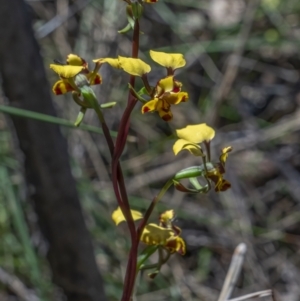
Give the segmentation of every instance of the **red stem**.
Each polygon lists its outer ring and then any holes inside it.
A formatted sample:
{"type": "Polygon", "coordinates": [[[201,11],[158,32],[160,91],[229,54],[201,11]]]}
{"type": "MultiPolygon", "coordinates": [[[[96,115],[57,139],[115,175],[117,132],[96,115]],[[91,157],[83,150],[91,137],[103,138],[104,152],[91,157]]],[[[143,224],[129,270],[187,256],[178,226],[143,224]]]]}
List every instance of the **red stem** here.
{"type": "MultiPolygon", "coordinates": [[[[121,167],[119,161],[112,161],[116,163],[116,167],[117,181],[114,181],[113,177],[113,184],[118,184],[114,187],[114,191],[119,205],[127,221],[128,221],[132,218],[129,206],[129,204],[125,187],[124,179],[121,167]]],[[[103,131],[105,137],[113,160],[114,153],[115,147],[107,125],[104,120],[101,123],[103,131]]],[[[136,231],[135,226],[133,220],[131,225],[129,225],[130,229],[131,237],[131,241],[134,242],[136,241],[136,231]]],[[[132,276],[127,274],[124,282],[132,283],[132,276]]],[[[130,255],[128,263],[128,267],[132,265],[132,258],[135,258],[130,255]]],[[[131,295],[125,300],[129,300],[131,295]]],[[[134,281],[132,285],[134,286],[134,281]]],[[[137,250],[137,245],[136,248],[137,250]]]]}
{"type": "MultiPolygon", "coordinates": [[[[131,239],[131,248],[124,281],[124,287],[121,301],[130,301],[133,292],[136,274],[137,263],[138,247],[139,242],[137,239],[137,234],[133,218],[132,217],[126,189],[119,162],[120,157],[123,152],[127,138],[129,130],[130,115],[137,101],[132,95],[129,90],[127,106],[121,119],[117,137],[112,162],[112,177],[114,190],[119,202],[124,206],[120,207],[126,219],[130,231],[131,239]],[[121,200],[118,199],[121,195],[121,200]]],[[[136,19],[133,33],[132,52],[132,58],[138,58],[139,42],[139,23],[136,19]]],[[[135,81],[135,77],[131,75],[130,80],[131,87],[134,87],[135,81]]]]}

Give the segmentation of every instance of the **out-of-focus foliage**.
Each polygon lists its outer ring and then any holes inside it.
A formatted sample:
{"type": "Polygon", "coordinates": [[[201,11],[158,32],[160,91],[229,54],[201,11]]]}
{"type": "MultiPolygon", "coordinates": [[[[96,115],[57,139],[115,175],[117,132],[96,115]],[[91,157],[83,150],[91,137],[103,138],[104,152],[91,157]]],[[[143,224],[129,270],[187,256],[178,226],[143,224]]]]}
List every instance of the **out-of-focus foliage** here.
{"type": "MultiPolygon", "coordinates": [[[[122,160],[127,179],[127,186],[132,207],[142,211],[162,185],[179,170],[199,161],[183,151],[175,158],[171,148],[175,140],[174,130],[190,124],[205,122],[217,130],[212,147],[213,157],[217,158],[223,146],[230,145],[234,148],[227,163],[226,176],[233,187],[222,194],[188,195],[174,191],[166,195],[157,207],[160,212],[173,207],[177,214],[177,223],[183,231],[182,235],[187,243],[187,255],[174,257],[153,282],[145,276],[139,284],[137,295],[138,301],[159,300],[216,300],[223,283],[233,250],[238,243],[245,242],[249,250],[234,296],[270,288],[276,289],[283,300],[298,300],[300,293],[299,281],[300,277],[299,245],[300,239],[300,149],[299,145],[300,111],[299,69],[300,5],[297,0],[248,0],[186,0],[161,0],[154,5],[148,5],[141,23],[141,60],[151,64],[149,49],[184,54],[188,64],[177,71],[177,79],[183,82],[189,93],[189,101],[171,109],[175,118],[167,124],[154,114],[142,115],[138,106],[134,112],[131,124],[130,140],[122,160]]],[[[62,60],[70,53],[77,53],[91,62],[93,58],[128,56],[131,50],[129,34],[121,35],[116,32],[125,26],[124,2],[116,0],[68,1],[27,1],[34,19],[33,23],[47,67],[55,59],[62,60]]],[[[109,217],[116,205],[109,177],[109,154],[102,136],[81,131],[62,128],[69,142],[73,173],[76,178],[87,223],[93,237],[98,263],[104,277],[109,300],[118,300],[122,289],[122,276],[128,248],[126,230],[121,224],[117,231],[109,217]]],[[[22,177],[21,160],[5,119],[1,115],[0,134],[0,166],[7,171],[5,183],[10,183],[27,225],[27,231],[36,255],[32,261],[7,202],[7,198],[0,189],[0,266],[20,279],[27,287],[44,290],[46,297],[60,299],[58,288],[52,288],[45,253],[47,246],[40,235],[30,203],[25,203],[26,193],[22,177]],[[42,275],[42,281],[35,284],[34,268],[42,275]]],[[[118,105],[105,112],[110,128],[115,130],[126,101],[127,77],[106,65],[101,70],[103,84],[94,90],[101,102],[116,101],[118,105]]],[[[68,94],[54,99],[59,116],[74,121],[78,110],[68,94]]],[[[16,293],[0,282],[0,297],[16,293]]],[[[98,125],[92,112],[86,112],[85,123],[98,125]]],[[[162,68],[153,66],[153,79],[164,76],[162,68]]],[[[52,84],[57,78],[49,70],[49,80],[52,84]]]]}

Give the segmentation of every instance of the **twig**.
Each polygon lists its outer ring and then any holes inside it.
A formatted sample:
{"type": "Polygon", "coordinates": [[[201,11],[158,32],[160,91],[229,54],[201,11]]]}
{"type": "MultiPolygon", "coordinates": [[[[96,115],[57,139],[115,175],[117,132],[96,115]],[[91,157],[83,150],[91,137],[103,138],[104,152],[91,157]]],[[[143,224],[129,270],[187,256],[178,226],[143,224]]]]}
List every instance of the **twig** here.
{"type": "Polygon", "coordinates": [[[28,290],[24,284],[15,276],[10,274],[1,268],[0,269],[0,282],[6,286],[12,291],[20,298],[25,301],[39,301],[40,299],[35,295],[33,291],[28,290]]]}
{"type": "Polygon", "coordinates": [[[300,110],[297,110],[295,113],[287,115],[278,122],[277,123],[259,131],[254,132],[242,138],[238,138],[234,140],[229,143],[233,148],[235,153],[243,150],[248,149],[262,142],[269,141],[280,138],[281,137],[288,133],[296,131],[300,129],[300,110]]]}
{"type": "Polygon", "coordinates": [[[257,60],[250,58],[246,57],[242,57],[239,67],[242,68],[249,70],[254,70],[263,73],[267,71],[286,81],[288,81],[292,83],[296,83],[299,79],[299,75],[297,71],[295,70],[285,68],[261,62],[257,60]]]}
{"type": "Polygon", "coordinates": [[[86,7],[90,1],[91,0],[81,0],[83,1],[78,1],[68,8],[68,13],[62,15],[57,15],[39,28],[37,29],[36,33],[36,37],[37,39],[41,39],[45,37],[55,30],[55,29],[59,27],[65,22],[73,16],[79,11],[86,7]]]}
{"type": "Polygon", "coordinates": [[[228,300],[229,301],[240,301],[249,299],[254,298],[260,298],[269,296],[273,296],[273,291],[271,290],[264,290],[266,291],[261,291],[253,293],[248,294],[243,296],[228,300]]]}
{"type": "Polygon", "coordinates": [[[238,277],[241,270],[244,259],[244,256],[246,252],[247,248],[245,244],[244,243],[240,243],[236,248],[233,255],[230,266],[223,285],[218,301],[227,301],[230,296],[236,283],[238,277]]]}

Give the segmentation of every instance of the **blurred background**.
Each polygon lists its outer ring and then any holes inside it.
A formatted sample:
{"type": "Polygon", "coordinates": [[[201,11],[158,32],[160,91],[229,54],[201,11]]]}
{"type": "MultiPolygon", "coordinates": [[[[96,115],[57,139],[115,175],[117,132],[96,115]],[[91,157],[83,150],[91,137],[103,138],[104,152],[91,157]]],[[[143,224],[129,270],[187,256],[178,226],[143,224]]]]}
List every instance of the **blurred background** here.
{"type": "MultiPolygon", "coordinates": [[[[212,157],[217,160],[222,147],[231,145],[233,150],[228,159],[225,178],[231,182],[232,188],[226,192],[191,195],[172,190],[167,193],[153,214],[153,222],[162,210],[174,208],[177,215],[176,223],[183,229],[183,236],[187,244],[186,256],[174,255],[154,280],[150,280],[145,272],[139,280],[136,296],[138,301],[163,300],[217,300],[227,272],[234,249],[241,241],[247,245],[247,251],[241,273],[232,296],[239,296],[266,289],[275,289],[278,300],[300,301],[300,173],[300,114],[299,57],[300,35],[300,3],[296,0],[197,0],[159,0],[157,4],[146,5],[141,25],[140,58],[152,66],[149,82],[153,85],[165,74],[165,70],[150,60],[149,50],[184,53],[188,65],[176,71],[176,76],[190,96],[189,101],[172,108],[174,119],[168,123],[161,120],[157,114],[141,114],[139,103],[133,112],[129,140],[121,160],[132,208],[143,211],[167,180],[179,170],[197,163],[198,159],[184,152],[175,157],[172,151],[175,130],[187,125],[205,122],[216,130],[216,136],[212,143],[212,157]]],[[[0,177],[2,185],[0,192],[0,300],[14,301],[21,300],[66,300],[62,289],[52,282],[52,272],[46,257],[48,246],[37,223],[38,218],[28,194],[22,157],[9,115],[0,114],[0,177]]],[[[49,94],[57,76],[47,67],[56,59],[64,62],[68,53],[76,53],[92,64],[93,58],[129,56],[131,51],[131,33],[123,34],[116,32],[126,26],[125,2],[116,0],[76,0],[43,1],[27,0],[26,13],[31,16],[36,39],[39,44],[49,82],[49,94]]],[[[68,142],[69,159],[87,226],[92,239],[97,265],[103,278],[107,300],[119,300],[122,290],[122,283],[129,246],[129,238],[124,227],[115,228],[109,215],[117,207],[110,180],[110,158],[103,135],[62,126],[61,131],[68,142]]],[[[94,88],[100,102],[117,101],[117,106],[104,112],[110,130],[116,131],[127,100],[127,76],[104,65],[101,69],[103,84],[94,88]]],[[[58,116],[74,122],[78,113],[78,108],[69,95],[57,97],[53,96],[53,102],[58,116]]],[[[84,119],[85,124],[98,126],[97,117],[89,110],[84,119]]],[[[0,105],[7,105],[7,100],[2,95],[0,105]]],[[[268,296],[260,300],[273,300],[268,296]]]]}

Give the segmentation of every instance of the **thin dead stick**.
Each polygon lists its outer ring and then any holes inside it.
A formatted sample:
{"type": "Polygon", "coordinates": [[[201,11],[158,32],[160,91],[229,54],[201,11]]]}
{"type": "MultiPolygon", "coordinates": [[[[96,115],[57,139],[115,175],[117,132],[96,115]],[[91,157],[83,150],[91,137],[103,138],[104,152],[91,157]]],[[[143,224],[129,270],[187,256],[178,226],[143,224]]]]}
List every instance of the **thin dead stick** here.
{"type": "Polygon", "coordinates": [[[64,13],[63,16],[57,15],[53,18],[37,29],[36,34],[37,39],[41,39],[45,37],[55,30],[56,29],[73,16],[79,11],[86,7],[90,1],[91,0],[84,0],[80,1],[80,0],[75,3],[67,8],[68,12],[64,13]]]}
{"type": "Polygon", "coordinates": [[[227,301],[230,296],[233,290],[240,272],[244,261],[244,257],[247,250],[246,244],[244,243],[240,243],[236,248],[233,255],[228,272],[225,279],[221,292],[219,296],[218,301],[227,301]]]}
{"type": "Polygon", "coordinates": [[[260,298],[269,296],[273,296],[273,294],[272,290],[263,290],[265,291],[261,291],[253,293],[248,294],[243,296],[228,300],[229,301],[240,301],[249,299],[254,298],[260,298]]]}
{"type": "Polygon", "coordinates": [[[32,290],[27,289],[27,287],[15,276],[10,274],[1,268],[0,269],[0,282],[6,286],[20,298],[21,300],[26,301],[38,301],[40,300],[35,294],[32,290]]]}
{"type": "Polygon", "coordinates": [[[242,138],[235,139],[229,143],[233,148],[235,153],[243,150],[248,149],[254,146],[259,143],[272,140],[277,139],[283,136],[287,133],[296,131],[300,129],[300,110],[297,110],[295,113],[288,115],[283,118],[277,123],[268,127],[268,128],[260,130],[259,132],[254,132],[242,138]]]}
{"type": "Polygon", "coordinates": [[[245,12],[244,21],[238,36],[238,42],[234,51],[229,58],[224,75],[216,85],[212,95],[212,102],[209,111],[207,112],[206,119],[211,123],[209,124],[214,124],[219,110],[218,110],[224,98],[226,98],[231,89],[234,81],[238,73],[239,66],[242,60],[242,56],[249,36],[256,11],[260,3],[260,0],[250,0],[245,12]]]}

